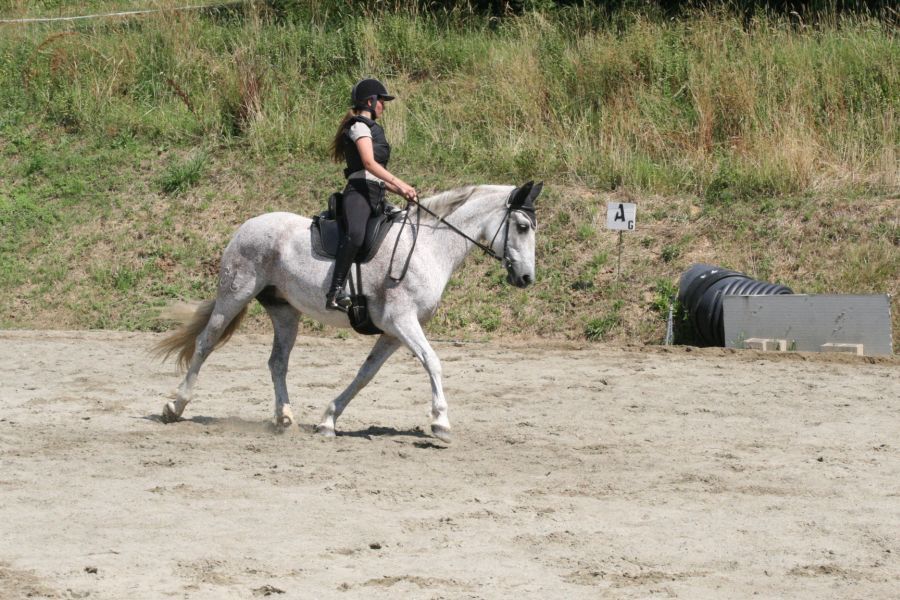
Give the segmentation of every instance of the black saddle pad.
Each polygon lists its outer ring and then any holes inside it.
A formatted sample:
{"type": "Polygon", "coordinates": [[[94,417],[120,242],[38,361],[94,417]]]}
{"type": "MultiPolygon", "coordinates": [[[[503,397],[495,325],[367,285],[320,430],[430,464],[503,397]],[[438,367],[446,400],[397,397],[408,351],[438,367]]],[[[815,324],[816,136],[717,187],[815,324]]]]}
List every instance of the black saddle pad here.
{"type": "MultiPolygon", "coordinates": [[[[317,254],[330,258],[335,258],[340,239],[343,234],[339,221],[333,218],[331,211],[326,211],[313,218],[312,233],[312,241],[313,249],[317,254]]],[[[395,219],[404,213],[399,212],[392,214],[379,213],[369,218],[366,229],[365,239],[356,256],[355,263],[366,263],[376,254],[395,219]]]]}

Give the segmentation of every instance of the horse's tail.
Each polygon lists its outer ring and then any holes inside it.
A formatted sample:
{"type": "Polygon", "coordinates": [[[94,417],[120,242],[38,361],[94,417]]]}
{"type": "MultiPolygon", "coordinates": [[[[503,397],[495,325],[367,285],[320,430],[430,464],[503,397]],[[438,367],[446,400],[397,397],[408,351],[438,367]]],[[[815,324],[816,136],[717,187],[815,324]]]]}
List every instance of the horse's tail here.
{"type": "MultiPolygon", "coordinates": [[[[192,316],[177,319],[182,321],[182,326],[168,335],[152,347],[151,353],[165,361],[172,354],[177,352],[177,365],[182,371],[186,370],[189,366],[195,351],[197,338],[205,328],[215,308],[216,300],[212,299],[203,302],[197,307],[192,316]]],[[[218,341],[214,345],[213,350],[225,344],[230,338],[240,325],[249,307],[245,306],[231,321],[226,327],[218,341]]]]}

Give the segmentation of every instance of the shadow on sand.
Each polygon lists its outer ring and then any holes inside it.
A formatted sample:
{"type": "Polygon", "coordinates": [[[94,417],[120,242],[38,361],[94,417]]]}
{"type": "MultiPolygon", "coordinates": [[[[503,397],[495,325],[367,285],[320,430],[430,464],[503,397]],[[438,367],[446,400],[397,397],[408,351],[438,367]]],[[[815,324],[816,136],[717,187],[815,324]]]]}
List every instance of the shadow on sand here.
{"type": "Polygon", "coordinates": [[[417,427],[410,429],[398,429],[390,427],[371,426],[365,429],[354,431],[339,431],[335,434],[339,437],[359,437],[371,440],[372,438],[386,437],[408,437],[417,438],[419,439],[411,444],[415,447],[422,449],[432,449],[445,450],[446,446],[433,443],[436,439],[424,431],[421,427],[417,427]]]}
{"type": "MultiPolygon", "coordinates": [[[[288,431],[284,428],[277,427],[273,420],[249,420],[234,416],[224,417],[214,417],[198,415],[187,418],[181,418],[173,423],[164,423],[160,414],[149,414],[139,418],[161,424],[193,423],[201,426],[229,431],[236,431],[249,432],[253,431],[279,434],[288,431]]],[[[301,433],[314,433],[314,427],[310,425],[298,425],[301,433]]]]}
{"type": "Polygon", "coordinates": [[[376,437],[396,437],[403,436],[421,438],[430,438],[420,427],[400,430],[392,427],[370,426],[368,428],[354,431],[339,431],[335,434],[339,437],[361,437],[369,439],[376,437]]]}
{"type": "MultiPolygon", "coordinates": [[[[243,419],[239,417],[214,417],[198,415],[188,418],[181,418],[176,423],[192,423],[208,427],[229,431],[251,432],[252,431],[276,434],[281,434],[295,428],[302,434],[316,435],[316,429],[314,425],[304,424],[298,424],[287,430],[276,426],[272,420],[254,421],[243,419]]],[[[363,438],[370,440],[377,438],[406,437],[416,438],[412,445],[422,449],[446,449],[446,446],[435,444],[436,439],[427,433],[420,427],[406,429],[378,426],[370,426],[364,429],[349,431],[340,431],[336,433],[337,437],[363,438]]],[[[139,418],[161,424],[164,424],[160,414],[149,414],[139,418]]]]}

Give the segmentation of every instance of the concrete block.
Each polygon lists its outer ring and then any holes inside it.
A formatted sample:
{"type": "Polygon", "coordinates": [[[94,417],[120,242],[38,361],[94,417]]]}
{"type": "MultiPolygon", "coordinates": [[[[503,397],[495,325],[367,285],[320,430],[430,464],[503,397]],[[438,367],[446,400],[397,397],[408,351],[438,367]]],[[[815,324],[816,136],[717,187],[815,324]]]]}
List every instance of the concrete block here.
{"type": "Polygon", "coordinates": [[[864,344],[844,343],[826,343],[821,345],[820,350],[823,352],[843,352],[855,354],[860,356],[864,356],[864,344]]]}
{"type": "Polygon", "coordinates": [[[752,338],[744,340],[745,348],[763,351],[773,351],[786,352],[788,349],[788,340],[784,339],[752,338]]]}
{"type": "Polygon", "coordinates": [[[762,338],[749,338],[744,341],[744,346],[746,349],[761,350],[766,350],[766,347],[770,341],[770,340],[762,338]]]}
{"type": "Polygon", "coordinates": [[[849,343],[864,345],[864,356],[891,355],[893,346],[890,309],[892,300],[887,294],[865,295],[814,295],[786,294],[767,296],[725,296],[723,303],[723,330],[726,347],[743,348],[745,340],[753,338],[789,340],[788,348],[792,351],[813,352],[823,351],[822,345],[828,343],[836,344],[849,343]]]}

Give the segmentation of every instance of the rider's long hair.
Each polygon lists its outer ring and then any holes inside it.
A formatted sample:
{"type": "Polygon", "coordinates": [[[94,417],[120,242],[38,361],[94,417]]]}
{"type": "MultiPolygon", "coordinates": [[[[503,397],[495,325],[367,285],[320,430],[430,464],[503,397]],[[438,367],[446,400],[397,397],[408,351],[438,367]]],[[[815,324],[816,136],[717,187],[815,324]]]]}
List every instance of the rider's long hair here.
{"type": "Polygon", "coordinates": [[[329,157],[335,162],[340,163],[344,161],[345,157],[344,152],[343,139],[344,133],[351,119],[357,115],[350,109],[343,118],[331,143],[329,149],[329,157]]]}

